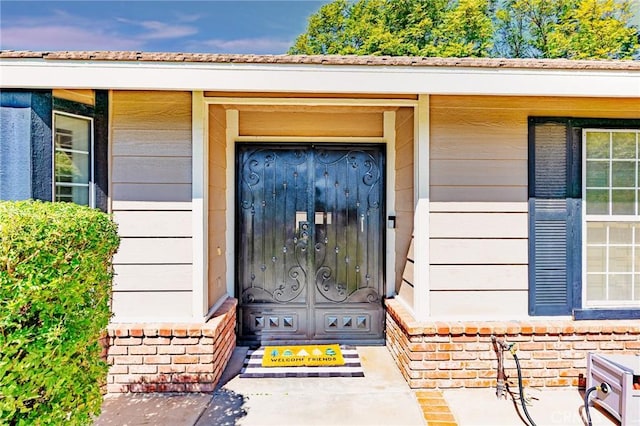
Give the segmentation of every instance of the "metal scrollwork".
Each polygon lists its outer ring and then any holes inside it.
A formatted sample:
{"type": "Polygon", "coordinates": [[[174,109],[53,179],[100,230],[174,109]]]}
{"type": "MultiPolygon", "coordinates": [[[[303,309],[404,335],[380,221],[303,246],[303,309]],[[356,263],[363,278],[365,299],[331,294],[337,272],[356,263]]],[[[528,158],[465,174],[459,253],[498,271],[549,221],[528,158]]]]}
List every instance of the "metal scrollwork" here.
{"type": "Polygon", "coordinates": [[[238,144],[237,210],[238,214],[238,283],[241,308],[258,312],[264,309],[306,309],[333,309],[348,310],[355,306],[380,304],[383,287],[384,211],[383,205],[384,161],[382,150],[370,145],[361,145],[346,149],[328,144],[302,147],[270,146],[255,147],[238,144]]]}

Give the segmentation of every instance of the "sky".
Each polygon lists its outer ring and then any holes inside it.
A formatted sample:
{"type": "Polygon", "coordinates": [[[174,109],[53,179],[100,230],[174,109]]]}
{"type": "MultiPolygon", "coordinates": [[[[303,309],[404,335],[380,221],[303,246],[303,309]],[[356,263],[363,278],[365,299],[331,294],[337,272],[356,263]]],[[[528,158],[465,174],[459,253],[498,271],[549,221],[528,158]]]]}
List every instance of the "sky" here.
{"type": "MultiPolygon", "coordinates": [[[[61,1],[57,0],[0,0],[0,49],[23,50],[126,50],[154,52],[175,52],[279,54],[285,53],[298,35],[305,31],[308,17],[331,0],[209,0],[189,1],[167,0],[132,0],[128,1],[82,0],[61,1]]],[[[640,0],[633,3],[636,8],[636,20],[640,25],[640,0]]]]}
{"type": "Polygon", "coordinates": [[[282,1],[265,0],[259,1],[220,1],[214,0],[184,1],[166,0],[108,1],[92,0],[60,1],[0,0],[0,50],[126,50],[156,52],[176,52],[281,54],[286,52],[297,36],[305,31],[308,17],[329,1],[296,0],[282,1]]]}

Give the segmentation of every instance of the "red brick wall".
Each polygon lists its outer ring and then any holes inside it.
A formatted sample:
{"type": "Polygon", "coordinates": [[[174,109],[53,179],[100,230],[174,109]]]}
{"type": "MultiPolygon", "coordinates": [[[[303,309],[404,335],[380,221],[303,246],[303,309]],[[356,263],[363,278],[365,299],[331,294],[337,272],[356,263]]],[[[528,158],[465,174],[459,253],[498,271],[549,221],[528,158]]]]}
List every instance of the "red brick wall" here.
{"type": "Polygon", "coordinates": [[[107,382],[107,392],[112,393],[141,392],[208,392],[213,391],[235,347],[236,299],[228,298],[207,323],[178,323],[112,324],[108,327],[107,360],[110,366],[107,382]]]}
{"type": "MultiPolygon", "coordinates": [[[[603,321],[542,320],[520,321],[488,321],[416,322],[410,312],[397,300],[389,299],[387,303],[387,346],[411,388],[435,388],[494,387],[496,383],[497,357],[491,341],[491,335],[515,344],[522,369],[524,385],[536,387],[560,387],[577,386],[579,373],[585,375],[587,353],[594,351],[605,353],[634,354],[640,352],[640,321],[627,320],[603,321]]],[[[517,374],[513,358],[507,350],[504,355],[506,373],[512,383],[517,383],[517,374]]]]}

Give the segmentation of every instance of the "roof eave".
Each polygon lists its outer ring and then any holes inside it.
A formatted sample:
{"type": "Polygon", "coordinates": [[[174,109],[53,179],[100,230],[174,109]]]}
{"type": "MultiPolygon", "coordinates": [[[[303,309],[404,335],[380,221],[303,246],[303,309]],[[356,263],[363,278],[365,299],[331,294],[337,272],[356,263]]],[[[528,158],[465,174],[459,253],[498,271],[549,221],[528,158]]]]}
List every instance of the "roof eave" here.
{"type": "Polygon", "coordinates": [[[404,65],[400,62],[386,65],[376,65],[353,63],[334,64],[267,60],[270,56],[255,56],[265,61],[180,61],[128,59],[122,57],[116,60],[98,59],[46,59],[42,57],[5,57],[0,56],[1,86],[17,88],[90,88],[135,90],[190,90],[311,93],[319,92],[338,93],[376,93],[496,95],[628,97],[640,97],[640,69],[580,68],[507,67],[473,66],[469,63],[461,66],[449,61],[429,66],[404,65]]]}

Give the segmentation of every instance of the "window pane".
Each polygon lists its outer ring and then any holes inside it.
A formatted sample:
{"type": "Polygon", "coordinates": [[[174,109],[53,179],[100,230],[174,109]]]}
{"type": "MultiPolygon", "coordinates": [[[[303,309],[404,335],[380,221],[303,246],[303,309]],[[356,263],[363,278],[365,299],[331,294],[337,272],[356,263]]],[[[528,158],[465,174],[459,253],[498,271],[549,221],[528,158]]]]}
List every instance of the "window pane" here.
{"type": "Polygon", "coordinates": [[[586,275],[584,279],[586,286],[585,293],[586,301],[592,302],[591,306],[597,306],[599,302],[609,301],[608,306],[613,306],[621,302],[640,301],[640,223],[637,219],[640,214],[640,132],[633,130],[619,131],[586,131],[584,139],[585,180],[583,184],[586,218],[586,275]]]}
{"type": "Polygon", "coordinates": [[[630,246],[627,247],[623,246],[613,246],[609,248],[609,272],[632,272],[632,265],[633,261],[632,256],[632,247],[630,246]]]}
{"type": "Polygon", "coordinates": [[[603,274],[589,274],[587,277],[587,301],[606,300],[606,294],[605,290],[606,286],[606,276],[603,274]]]}
{"type": "Polygon", "coordinates": [[[55,155],[55,174],[56,182],[75,183],[89,183],[89,157],[87,153],[66,152],[58,151],[55,155]]]}
{"type": "Polygon", "coordinates": [[[587,190],[587,197],[586,195],[587,203],[587,214],[609,214],[609,190],[587,190]]]}
{"type": "Polygon", "coordinates": [[[56,186],[56,201],[72,202],[73,201],[72,192],[72,187],[66,187],[56,186]]]}
{"type": "Polygon", "coordinates": [[[587,249],[587,272],[606,272],[606,247],[602,247],[594,246],[596,247],[589,246],[587,249]]]}
{"type": "Polygon", "coordinates": [[[586,136],[587,144],[587,159],[604,158],[610,158],[610,132],[587,132],[586,136]]]}
{"type": "Polygon", "coordinates": [[[89,187],[73,187],[72,190],[73,197],[73,201],[78,204],[87,205],[89,204],[89,187]]]}
{"type": "Polygon", "coordinates": [[[78,204],[85,205],[89,204],[89,186],[56,186],[56,196],[55,201],[66,202],[72,202],[78,204]]]}
{"type": "Polygon", "coordinates": [[[587,187],[592,187],[609,188],[609,162],[597,161],[587,161],[587,168],[586,183],[587,187]]]}
{"type": "Polygon", "coordinates": [[[90,143],[90,121],[85,119],[58,114],[55,115],[56,137],[56,148],[77,150],[87,152],[89,151],[90,143]]]}
{"type": "Polygon", "coordinates": [[[633,234],[633,228],[631,223],[611,223],[608,225],[609,229],[609,244],[632,244],[633,234]]]}
{"type": "Polygon", "coordinates": [[[55,201],[63,201],[89,205],[89,186],[91,178],[90,148],[91,144],[91,120],[55,113],[54,118],[54,161],[55,201]]]}
{"type": "Polygon", "coordinates": [[[626,301],[631,300],[632,292],[632,275],[628,274],[610,274],[609,277],[609,294],[608,300],[613,300],[626,301]]]}
{"type": "Polygon", "coordinates": [[[612,187],[622,187],[635,188],[636,182],[636,166],[635,162],[627,161],[612,161],[612,187]]]}
{"type": "Polygon", "coordinates": [[[604,223],[593,222],[589,222],[587,225],[587,241],[589,245],[596,244],[606,244],[607,240],[606,233],[606,228],[604,223]]]}
{"type": "Polygon", "coordinates": [[[613,158],[622,159],[636,159],[636,134],[631,132],[615,132],[612,134],[613,146],[613,158]]]}
{"type": "Polygon", "coordinates": [[[636,191],[634,190],[612,190],[612,196],[613,200],[612,207],[612,214],[627,215],[634,215],[635,213],[636,199],[635,201],[636,191]]]}

